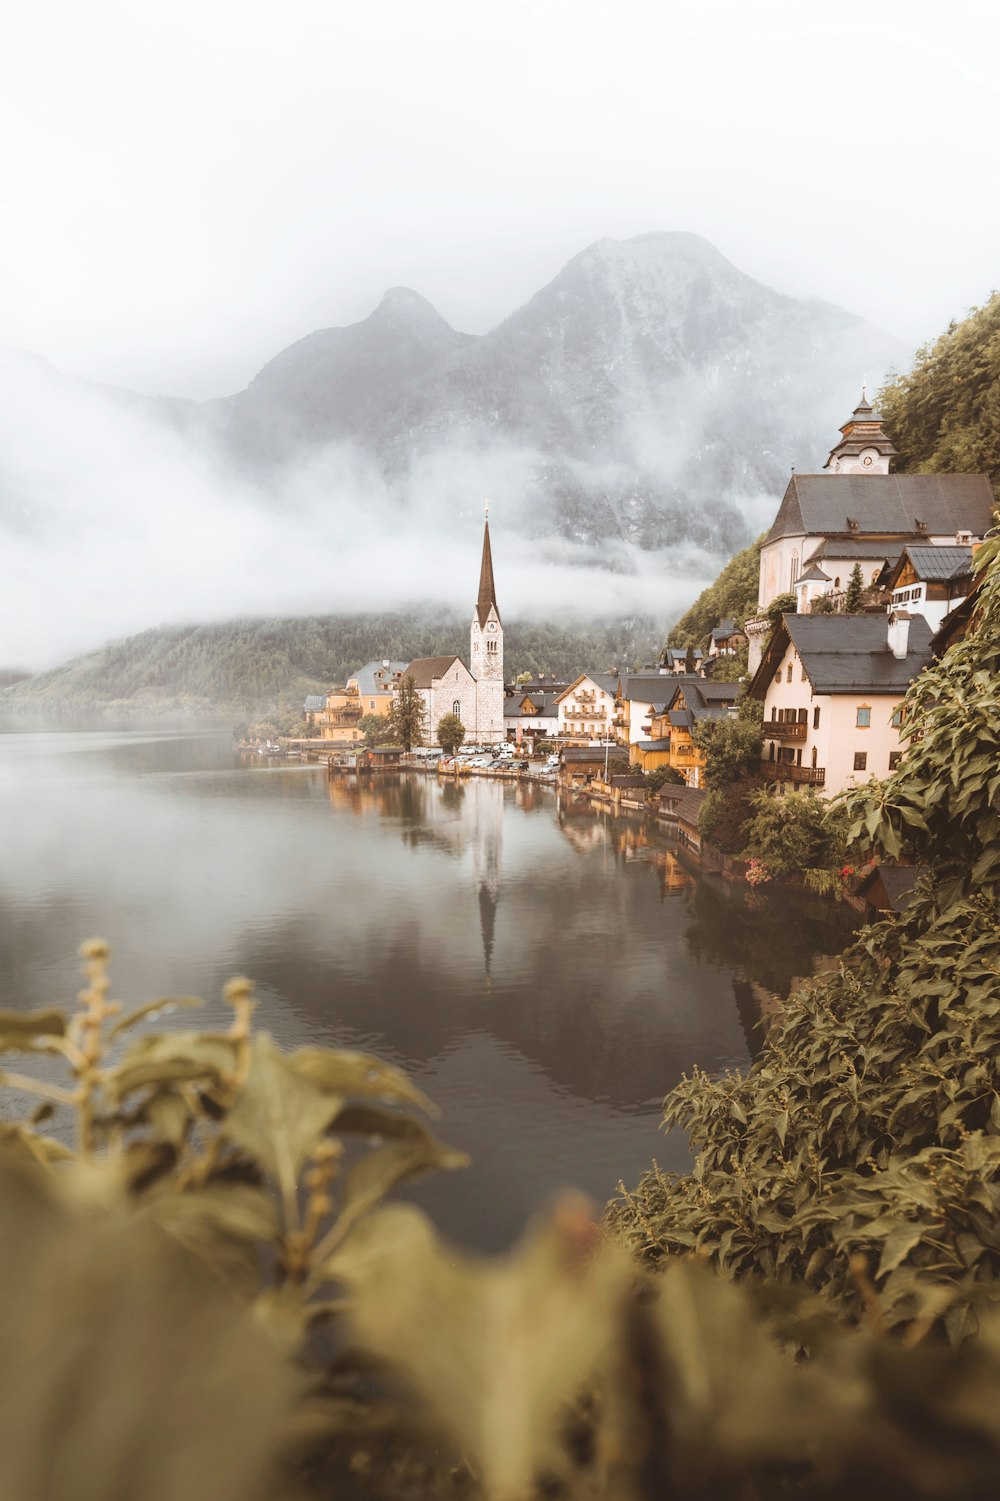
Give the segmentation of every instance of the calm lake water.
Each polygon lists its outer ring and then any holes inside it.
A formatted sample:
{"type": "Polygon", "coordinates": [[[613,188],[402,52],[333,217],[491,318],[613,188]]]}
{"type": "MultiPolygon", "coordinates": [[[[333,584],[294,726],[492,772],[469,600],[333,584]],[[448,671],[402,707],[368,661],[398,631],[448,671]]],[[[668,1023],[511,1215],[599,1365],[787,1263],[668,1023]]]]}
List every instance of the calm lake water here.
{"type": "Polygon", "coordinates": [[[831,905],[745,895],[694,874],[653,820],[614,817],[537,785],[476,780],[455,785],[415,774],[358,784],[327,779],[324,768],[243,762],[225,736],[144,734],[0,734],[0,1005],[21,1008],[67,1003],[79,989],[78,944],[98,933],[113,945],[114,993],[132,1002],[178,992],[206,997],[208,1020],[222,1019],[221,987],[235,973],[253,977],[262,1000],[258,1021],[287,1046],[318,1043],[374,1050],[405,1068],[444,1111],[437,1134],[472,1154],[472,1169],[429,1179],[412,1190],[448,1234],[482,1250],[506,1246],[557,1189],[573,1184],[603,1202],[656,1158],[664,1168],[686,1165],[687,1142],[659,1131],[662,1095],[695,1063],[709,1070],[746,1066],[757,1044],[755,986],[784,994],[794,977],[810,973],[814,955],[843,946],[852,914],[831,905]]]}

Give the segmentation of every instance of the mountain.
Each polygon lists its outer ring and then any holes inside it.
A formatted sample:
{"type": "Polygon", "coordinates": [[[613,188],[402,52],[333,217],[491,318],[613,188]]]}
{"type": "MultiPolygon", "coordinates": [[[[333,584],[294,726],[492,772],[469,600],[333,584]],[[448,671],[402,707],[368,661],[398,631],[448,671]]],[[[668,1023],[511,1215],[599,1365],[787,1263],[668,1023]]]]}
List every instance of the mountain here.
{"type": "Polygon", "coordinates": [[[448,454],[474,455],[485,471],[515,470],[520,491],[518,525],[536,536],[552,532],[588,546],[615,538],[648,550],[689,542],[718,553],[749,539],[749,502],[781,493],[790,467],[819,467],[866,371],[882,371],[907,353],[893,338],[828,303],[785,297],[743,274],[702,237],[686,233],[653,233],[625,241],[601,240],[573,258],[551,282],[491,332],[478,338],[458,333],[417,293],[395,288],[368,318],[353,326],[315,333],[284,350],[240,393],[214,406],[220,440],[244,463],[294,467],[306,446],[354,442],[404,504],[418,500],[423,475],[440,473],[448,454]]]}

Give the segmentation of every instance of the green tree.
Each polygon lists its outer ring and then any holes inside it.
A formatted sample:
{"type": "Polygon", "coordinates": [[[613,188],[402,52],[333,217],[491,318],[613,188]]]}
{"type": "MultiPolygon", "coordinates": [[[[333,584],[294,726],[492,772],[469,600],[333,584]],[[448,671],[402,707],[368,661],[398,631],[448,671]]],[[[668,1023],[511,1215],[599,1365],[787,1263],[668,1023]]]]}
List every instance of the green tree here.
{"type": "Polygon", "coordinates": [[[399,684],[389,716],[390,732],[406,752],[424,743],[426,713],[421,692],[416,688],[413,675],[407,675],[399,684]]]}
{"type": "Polygon", "coordinates": [[[365,745],[370,748],[387,742],[390,731],[390,715],[366,714],[358,722],[358,727],[364,738],[365,745]]]}
{"type": "Polygon", "coordinates": [[[765,613],[774,627],[781,615],[787,613],[797,613],[797,602],[795,594],[790,592],[786,592],[777,596],[766,608],[765,613]]]}
{"type": "Polygon", "coordinates": [[[762,748],[762,735],[759,720],[728,717],[702,721],[695,724],[692,733],[693,742],[705,755],[705,782],[709,787],[722,788],[754,774],[759,767],[762,748]]]}
{"type": "Polygon", "coordinates": [[[454,712],[443,715],[437,726],[437,740],[443,751],[448,755],[453,755],[465,740],[466,730],[460,718],[454,712]]]}
{"type": "Polygon", "coordinates": [[[801,874],[808,870],[825,870],[844,863],[846,856],[846,816],[840,805],[833,805],[808,790],[776,798],[767,789],[759,789],[750,799],[753,812],[746,826],[745,848],[748,855],[763,862],[772,875],[801,874]]]}
{"type": "Polygon", "coordinates": [[[846,592],[844,605],[845,613],[852,614],[859,614],[863,612],[864,582],[860,562],[855,562],[850,575],[846,592]]]}

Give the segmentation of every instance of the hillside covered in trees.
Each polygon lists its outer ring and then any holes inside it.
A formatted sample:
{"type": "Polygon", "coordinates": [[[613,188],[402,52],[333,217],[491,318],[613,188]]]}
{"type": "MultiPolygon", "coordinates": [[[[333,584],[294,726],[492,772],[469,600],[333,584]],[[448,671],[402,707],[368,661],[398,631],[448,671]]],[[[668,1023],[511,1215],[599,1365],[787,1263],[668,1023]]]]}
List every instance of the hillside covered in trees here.
{"type": "MultiPolygon", "coordinates": [[[[114,643],[57,668],[0,690],[0,719],[80,721],[92,718],[129,720],[167,716],[259,717],[276,710],[281,717],[298,714],[305,694],[323,692],[371,660],[468,653],[468,622],[458,615],[426,610],[268,620],[245,620],[221,624],[154,629],[114,643]]],[[[628,618],[571,629],[540,622],[510,622],[505,630],[505,668],[509,681],[522,672],[551,674],[569,679],[585,669],[635,668],[656,655],[663,627],[649,618],[628,618]]]]}
{"type": "Polygon", "coordinates": [[[917,351],[911,372],[891,379],[880,392],[877,402],[887,431],[900,454],[893,467],[896,472],[950,473],[957,472],[987,473],[1000,500],[1000,293],[994,293],[983,307],[975,309],[961,323],[952,323],[942,336],[917,351]]]}
{"type": "Polygon", "coordinates": [[[672,628],[666,644],[676,648],[695,647],[705,648],[709,633],[723,618],[732,617],[739,624],[757,612],[760,555],[763,540],[762,536],[734,556],[725,566],[716,580],[705,589],[672,628]]]}

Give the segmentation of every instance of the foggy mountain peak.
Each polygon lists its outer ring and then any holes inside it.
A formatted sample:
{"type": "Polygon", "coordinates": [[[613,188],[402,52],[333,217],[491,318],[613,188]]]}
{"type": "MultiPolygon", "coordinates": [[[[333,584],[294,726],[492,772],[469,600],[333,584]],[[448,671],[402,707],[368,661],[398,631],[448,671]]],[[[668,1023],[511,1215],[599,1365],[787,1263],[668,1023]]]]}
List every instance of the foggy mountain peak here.
{"type": "Polygon", "coordinates": [[[93,642],[164,620],[220,618],[248,612],[387,607],[413,595],[414,579],[431,581],[442,602],[463,604],[468,565],[477,573],[482,494],[493,498],[506,557],[503,595],[511,611],[668,612],[772,518],[790,468],[815,469],[856,398],[860,378],[906,362],[907,352],[891,337],[834,305],[788,297],[749,278],[699,235],[675,232],[596,241],[575,256],[529,300],[484,336],[459,333],[419,292],[392,286],[367,316],[349,325],[319,329],[278,352],[241,392],[214,402],[156,401],[63,376],[40,361],[0,357],[0,538],[9,551],[6,660],[29,659],[26,644],[52,633],[51,596],[63,601],[60,618],[86,620],[93,642]],[[87,581],[79,569],[80,538],[110,537],[104,581],[87,581]]]}

